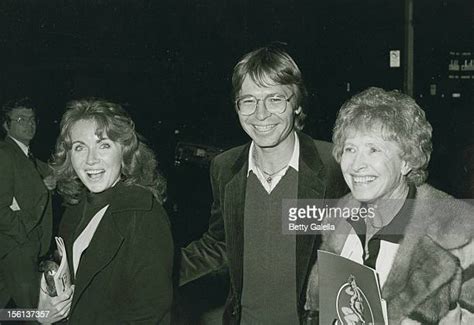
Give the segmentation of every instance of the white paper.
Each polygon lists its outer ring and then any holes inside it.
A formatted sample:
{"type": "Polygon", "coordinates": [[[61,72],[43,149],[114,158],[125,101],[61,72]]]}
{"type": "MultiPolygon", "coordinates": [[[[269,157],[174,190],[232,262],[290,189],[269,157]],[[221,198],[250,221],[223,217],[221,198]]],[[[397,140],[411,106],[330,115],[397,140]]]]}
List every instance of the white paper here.
{"type": "Polygon", "coordinates": [[[15,197],[13,197],[12,204],[10,205],[10,209],[14,211],[18,211],[21,210],[15,197]]]}
{"type": "Polygon", "coordinates": [[[59,254],[61,257],[61,261],[59,267],[57,271],[53,277],[57,294],[58,295],[62,294],[65,291],[71,286],[71,280],[68,263],[67,259],[67,255],[64,242],[61,237],[55,237],[56,242],[59,254]]]}

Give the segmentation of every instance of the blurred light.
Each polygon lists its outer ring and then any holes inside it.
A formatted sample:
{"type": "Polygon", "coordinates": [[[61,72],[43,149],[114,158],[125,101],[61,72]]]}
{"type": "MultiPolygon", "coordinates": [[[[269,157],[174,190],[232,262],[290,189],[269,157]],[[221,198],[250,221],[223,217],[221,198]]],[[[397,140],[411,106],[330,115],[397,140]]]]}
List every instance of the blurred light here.
{"type": "Polygon", "coordinates": [[[459,93],[452,93],[452,97],[455,98],[460,98],[461,96],[461,94],[459,93]]]}

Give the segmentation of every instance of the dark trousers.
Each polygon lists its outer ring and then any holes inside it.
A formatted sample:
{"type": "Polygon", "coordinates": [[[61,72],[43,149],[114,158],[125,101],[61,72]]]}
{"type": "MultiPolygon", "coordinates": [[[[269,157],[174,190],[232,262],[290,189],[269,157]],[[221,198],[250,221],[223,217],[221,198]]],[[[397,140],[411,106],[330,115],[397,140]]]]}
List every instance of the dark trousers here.
{"type": "Polygon", "coordinates": [[[30,234],[31,239],[29,239],[23,244],[15,248],[0,260],[0,308],[4,308],[12,298],[17,308],[37,308],[39,295],[40,277],[41,273],[38,270],[38,259],[40,251],[40,242],[36,234],[30,234]]]}

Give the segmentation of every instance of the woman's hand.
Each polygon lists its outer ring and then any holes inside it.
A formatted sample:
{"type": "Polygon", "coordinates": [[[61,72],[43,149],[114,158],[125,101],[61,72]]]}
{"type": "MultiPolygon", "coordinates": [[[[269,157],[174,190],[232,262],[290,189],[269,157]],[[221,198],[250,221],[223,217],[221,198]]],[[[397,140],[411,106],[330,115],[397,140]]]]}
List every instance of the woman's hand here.
{"type": "Polygon", "coordinates": [[[39,299],[38,310],[43,311],[48,311],[47,317],[38,319],[36,320],[42,324],[50,324],[61,320],[68,316],[71,306],[74,290],[74,286],[72,286],[60,295],[53,297],[49,296],[46,290],[46,283],[43,275],[42,277],[41,282],[41,287],[39,299]]]}

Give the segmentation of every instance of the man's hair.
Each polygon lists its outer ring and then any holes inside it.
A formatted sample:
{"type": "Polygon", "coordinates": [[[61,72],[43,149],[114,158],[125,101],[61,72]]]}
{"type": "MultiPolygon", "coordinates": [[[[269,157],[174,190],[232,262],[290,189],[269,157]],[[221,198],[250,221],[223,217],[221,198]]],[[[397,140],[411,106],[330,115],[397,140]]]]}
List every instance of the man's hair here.
{"type": "Polygon", "coordinates": [[[352,132],[362,132],[371,131],[380,132],[383,139],[396,142],[401,150],[401,158],[409,164],[411,170],[407,176],[407,181],[416,185],[420,185],[427,179],[427,168],[432,150],[432,144],[431,140],[432,128],[430,124],[426,119],[424,112],[410,96],[396,91],[386,91],[380,88],[371,87],[348,100],[340,109],[333,131],[333,154],[336,161],[340,162],[347,136],[352,132]]]}
{"type": "Polygon", "coordinates": [[[307,93],[300,70],[295,62],[287,52],[275,45],[271,45],[257,49],[243,56],[234,68],[232,78],[232,95],[234,100],[237,99],[246,75],[250,77],[254,83],[261,87],[265,87],[273,85],[283,85],[290,86],[295,90],[296,107],[301,107],[301,112],[295,116],[295,128],[300,131],[304,126],[304,120],[306,116],[303,108],[307,93]]]}
{"type": "Polygon", "coordinates": [[[7,123],[7,126],[10,122],[10,119],[11,113],[14,109],[25,108],[30,109],[36,112],[36,109],[34,104],[30,98],[28,97],[24,97],[20,98],[12,99],[8,101],[1,107],[0,114],[0,123],[2,131],[4,123],[7,123]]]}
{"type": "Polygon", "coordinates": [[[57,140],[55,152],[50,164],[54,171],[58,184],[58,190],[68,204],[77,204],[85,187],[74,170],[71,161],[71,155],[72,143],[70,135],[71,129],[78,121],[88,120],[96,122],[96,135],[100,137],[106,136],[112,141],[119,143],[122,147],[123,153],[121,173],[121,179],[128,185],[136,185],[150,190],[158,201],[162,202],[166,186],[164,178],[160,176],[157,170],[157,162],[152,151],[142,140],[135,130],[135,125],[129,115],[120,105],[103,100],[95,99],[84,99],[71,102],[67,104],[67,110],[62,117],[59,136],[57,140]]]}

